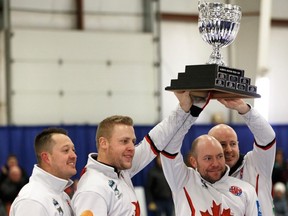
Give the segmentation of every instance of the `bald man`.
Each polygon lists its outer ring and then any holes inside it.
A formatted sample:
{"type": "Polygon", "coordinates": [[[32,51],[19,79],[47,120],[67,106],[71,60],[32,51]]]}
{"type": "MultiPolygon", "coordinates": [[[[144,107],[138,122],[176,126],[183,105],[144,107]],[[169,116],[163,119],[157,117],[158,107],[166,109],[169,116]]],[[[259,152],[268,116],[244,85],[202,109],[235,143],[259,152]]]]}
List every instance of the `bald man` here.
{"type": "Polygon", "coordinates": [[[224,153],[221,145],[214,137],[207,135],[202,135],[193,141],[189,158],[189,161],[192,167],[187,167],[184,161],[180,151],[175,152],[177,146],[181,145],[184,137],[172,140],[174,148],[167,146],[161,154],[162,164],[165,176],[173,194],[176,215],[193,215],[197,216],[206,215],[226,215],[249,216],[254,216],[261,215],[257,196],[253,187],[249,184],[236,178],[228,176],[229,168],[225,163],[224,153]]]}
{"type": "Polygon", "coordinates": [[[249,105],[241,99],[219,99],[218,101],[228,108],[237,111],[242,117],[254,136],[254,142],[253,149],[245,155],[240,153],[239,144],[237,134],[232,127],[225,124],[219,124],[210,129],[208,134],[216,138],[222,146],[224,152],[226,164],[230,167],[229,175],[250,183],[255,189],[259,199],[260,205],[262,209],[262,216],[270,216],[274,215],[273,210],[272,185],[272,172],[275,159],[276,145],[276,136],[274,131],[270,124],[251,106],[249,105]]]}

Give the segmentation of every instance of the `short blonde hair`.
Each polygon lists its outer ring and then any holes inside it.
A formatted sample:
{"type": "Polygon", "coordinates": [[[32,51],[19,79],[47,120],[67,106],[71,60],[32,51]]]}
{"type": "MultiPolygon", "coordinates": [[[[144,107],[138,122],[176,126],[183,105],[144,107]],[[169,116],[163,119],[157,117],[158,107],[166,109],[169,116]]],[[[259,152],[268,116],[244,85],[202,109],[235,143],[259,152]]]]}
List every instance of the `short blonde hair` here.
{"type": "Polygon", "coordinates": [[[118,115],[115,115],[108,117],[99,123],[96,134],[96,146],[98,150],[99,142],[99,138],[101,137],[105,137],[106,139],[110,139],[112,135],[113,130],[115,125],[121,124],[124,125],[133,126],[133,121],[131,117],[127,116],[118,115]]]}

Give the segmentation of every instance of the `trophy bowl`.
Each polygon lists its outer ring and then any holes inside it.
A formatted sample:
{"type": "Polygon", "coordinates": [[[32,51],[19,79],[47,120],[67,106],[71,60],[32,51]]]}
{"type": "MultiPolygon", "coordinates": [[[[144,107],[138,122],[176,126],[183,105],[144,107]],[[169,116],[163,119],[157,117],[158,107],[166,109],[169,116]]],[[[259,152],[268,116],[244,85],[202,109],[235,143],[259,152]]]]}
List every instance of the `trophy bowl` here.
{"type": "Polygon", "coordinates": [[[198,8],[199,12],[198,25],[199,31],[203,40],[209,44],[213,46],[213,51],[207,63],[208,64],[212,64],[225,65],[223,58],[220,52],[220,48],[225,47],[232,43],[236,37],[240,26],[240,22],[242,14],[239,6],[230,4],[220,3],[215,2],[211,3],[199,1],[198,8]]]}

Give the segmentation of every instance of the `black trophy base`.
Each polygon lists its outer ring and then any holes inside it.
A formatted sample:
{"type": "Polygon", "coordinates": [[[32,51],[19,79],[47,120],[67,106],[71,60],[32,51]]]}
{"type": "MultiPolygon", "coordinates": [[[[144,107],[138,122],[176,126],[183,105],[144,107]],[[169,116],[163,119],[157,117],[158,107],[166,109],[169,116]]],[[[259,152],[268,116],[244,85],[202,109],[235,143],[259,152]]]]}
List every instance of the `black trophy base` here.
{"type": "Polygon", "coordinates": [[[192,95],[200,97],[206,97],[209,91],[212,99],[223,98],[258,98],[262,97],[257,93],[257,87],[250,84],[251,79],[244,76],[244,70],[226,67],[215,64],[206,64],[202,65],[187,65],[184,72],[178,73],[178,79],[171,79],[171,85],[165,88],[165,90],[172,91],[181,91],[186,90],[190,91],[192,95]]]}

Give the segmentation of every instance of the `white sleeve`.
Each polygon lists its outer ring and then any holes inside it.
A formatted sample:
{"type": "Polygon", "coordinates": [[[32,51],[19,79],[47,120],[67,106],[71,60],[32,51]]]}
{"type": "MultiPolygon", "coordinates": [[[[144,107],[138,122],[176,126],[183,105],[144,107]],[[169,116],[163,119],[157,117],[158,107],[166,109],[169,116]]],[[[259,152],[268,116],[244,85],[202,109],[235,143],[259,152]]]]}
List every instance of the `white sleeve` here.
{"type": "Polygon", "coordinates": [[[183,188],[183,187],[186,183],[188,179],[189,172],[189,168],[184,163],[182,155],[180,153],[173,159],[172,159],[161,154],[160,156],[163,170],[165,177],[170,187],[173,192],[177,191],[183,188]]]}
{"type": "Polygon", "coordinates": [[[12,216],[28,216],[26,215],[33,216],[40,216],[38,215],[44,216],[48,216],[50,215],[46,208],[41,203],[34,200],[26,199],[24,200],[22,200],[16,203],[12,207],[9,215],[12,216]]]}
{"type": "Polygon", "coordinates": [[[251,107],[250,111],[245,114],[242,115],[243,118],[245,122],[251,131],[252,132],[257,144],[261,146],[265,146],[269,144],[273,141],[274,141],[275,137],[276,136],[274,131],[270,124],[266,121],[266,119],[262,116],[252,107],[251,107]]]}
{"type": "Polygon", "coordinates": [[[75,197],[73,197],[72,207],[75,214],[75,216],[79,216],[83,213],[85,212],[86,214],[84,215],[106,216],[108,215],[108,211],[107,204],[102,196],[101,197],[98,193],[92,192],[81,192],[75,197]],[[90,213],[92,214],[87,214],[90,213]]]}
{"type": "Polygon", "coordinates": [[[149,133],[149,135],[158,150],[161,151],[163,150],[175,135],[178,131],[180,127],[182,127],[185,122],[190,115],[190,112],[186,113],[186,112],[182,110],[182,108],[178,105],[177,109],[174,111],[166,118],[154,127],[149,133]]]}
{"type": "MultiPolygon", "coordinates": [[[[149,132],[149,136],[146,136],[136,147],[135,154],[133,160],[132,168],[129,171],[131,177],[132,177],[144,168],[149,163],[155,158],[157,154],[165,148],[165,146],[174,145],[174,143],[183,137],[183,138],[191,126],[192,125],[191,121],[192,117],[189,113],[184,112],[178,104],[178,108],[174,111],[173,111],[171,115],[158,124],[149,132]]],[[[180,149],[181,147],[181,141],[180,143],[180,149]]],[[[179,148],[175,145],[176,148],[179,148]]]]}
{"type": "Polygon", "coordinates": [[[244,120],[251,131],[255,139],[257,145],[254,144],[253,150],[247,154],[247,157],[251,158],[253,166],[257,167],[257,171],[263,175],[267,178],[271,179],[271,175],[272,173],[275,160],[276,145],[275,136],[276,136],[274,131],[270,124],[251,106],[251,110],[247,113],[243,115],[244,120]],[[266,148],[265,147],[270,144],[272,144],[266,148]],[[259,148],[263,146],[264,148],[259,148]]]}
{"type": "Polygon", "coordinates": [[[178,132],[174,135],[169,143],[162,152],[161,155],[161,161],[163,169],[164,174],[169,185],[172,191],[176,191],[180,189],[185,185],[188,178],[189,173],[189,169],[188,168],[184,162],[183,157],[180,151],[183,141],[184,138],[187,133],[194,122],[196,121],[197,117],[192,117],[191,115],[187,117],[187,118],[183,125],[179,128],[178,132]]]}
{"type": "Polygon", "coordinates": [[[180,152],[185,136],[188,132],[191,127],[197,119],[197,117],[194,117],[190,115],[186,120],[183,125],[179,128],[178,132],[173,136],[171,140],[164,149],[163,152],[171,154],[174,154],[180,152]]]}

